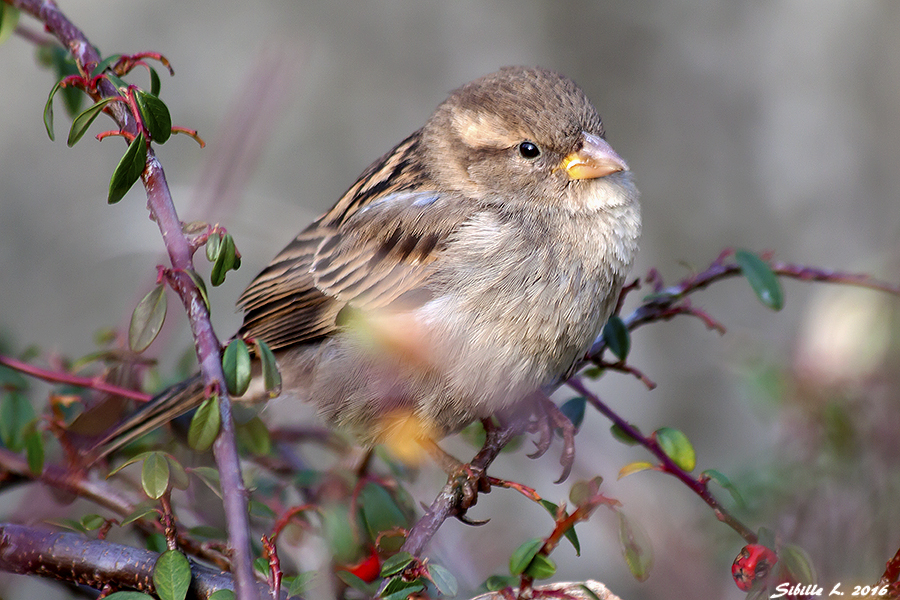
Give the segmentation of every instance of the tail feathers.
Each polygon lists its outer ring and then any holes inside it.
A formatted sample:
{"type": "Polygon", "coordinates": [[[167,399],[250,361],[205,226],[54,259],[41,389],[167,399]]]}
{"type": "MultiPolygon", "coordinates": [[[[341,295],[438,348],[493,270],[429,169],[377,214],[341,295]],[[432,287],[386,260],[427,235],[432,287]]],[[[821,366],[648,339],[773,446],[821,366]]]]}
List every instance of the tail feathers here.
{"type": "Polygon", "coordinates": [[[87,453],[87,464],[90,464],[116,451],[147,433],[199,406],[204,400],[204,385],[200,374],[196,374],[188,379],[169,387],[115,427],[87,453]]]}

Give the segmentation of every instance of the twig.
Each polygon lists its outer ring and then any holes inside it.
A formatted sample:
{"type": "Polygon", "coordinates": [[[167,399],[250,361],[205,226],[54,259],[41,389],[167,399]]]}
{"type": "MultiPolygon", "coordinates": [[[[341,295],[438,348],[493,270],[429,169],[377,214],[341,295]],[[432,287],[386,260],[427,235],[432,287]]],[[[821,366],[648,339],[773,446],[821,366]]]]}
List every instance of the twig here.
{"type": "Polygon", "coordinates": [[[0,355],[0,364],[15,370],[48,382],[59,383],[95,390],[143,402],[149,401],[151,396],[139,391],[120,387],[97,378],[91,377],[83,377],[67,373],[63,373],[40,368],[10,357],[0,355]]]}
{"type": "MultiPolygon", "coordinates": [[[[152,148],[148,146],[146,167],[140,175],[148,198],[148,208],[162,235],[173,269],[171,280],[187,311],[202,373],[208,386],[216,385],[220,390],[221,431],[214,445],[214,453],[220,473],[230,543],[234,553],[233,565],[237,600],[248,600],[257,596],[252,567],[246,493],[241,475],[230,402],[224,391],[226,387],[220,359],[220,344],[211,326],[208,310],[197,287],[187,274],[193,272],[192,247],[182,230],[182,226],[175,209],[163,169],[152,148]]],[[[75,59],[82,76],[88,77],[101,58],[87,38],[58,8],[54,2],[38,0],[5,0],[11,4],[39,19],[50,33],[57,37],[75,59]]],[[[111,102],[107,109],[122,131],[135,135],[138,131],[134,117],[122,102],[111,102]]],[[[96,91],[89,90],[96,98],[120,96],[113,83],[104,78],[97,81],[96,91]]]]}
{"type": "Polygon", "coordinates": [[[705,482],[694,478],[678,466],[662,449],[656,441],[643,435],[639,430],[623,419],[613,411],[596,395],[589,390],[579,378],[575,377],[566,382],[569,386],[583,396],[600,412],[609,419],[627,435],[649,451],[661,462],[660,470],[668,473],[679,479],[710,506],[718,519],[731,527],[749,543],[757,543],[757,535],[724,508],[712,494],[705,482]]]}

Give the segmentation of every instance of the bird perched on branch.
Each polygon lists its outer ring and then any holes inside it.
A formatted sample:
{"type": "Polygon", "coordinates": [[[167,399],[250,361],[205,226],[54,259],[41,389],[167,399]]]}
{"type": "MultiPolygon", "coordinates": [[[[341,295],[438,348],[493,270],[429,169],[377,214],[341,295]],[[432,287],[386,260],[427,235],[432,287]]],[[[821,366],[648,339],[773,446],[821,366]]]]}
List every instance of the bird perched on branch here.
{"type": "MultiPolygon", "coordinates": [[[[568,376],[599,334],[615,305],[636,252],[641,225],[637,191],[627,164],[606,142],[600,117],[582,90],[572,80],[544,68],[507,67],[457,88],[436,110],[422,127],[368,167],[332,209],[303,230],[252,282],[238,301],[246,316],[238,337],[263,339],[274,351],[283,380],[282,395],[313,403],[328,424],[350,433],[363,445],[417,438],[439,439],[478,419],[519,410],[526,398],[568,376]]],[[[198,405],[203,399],[202,381],[197,377],[166,391],[104,439],[104,454],[198,405]]]]}

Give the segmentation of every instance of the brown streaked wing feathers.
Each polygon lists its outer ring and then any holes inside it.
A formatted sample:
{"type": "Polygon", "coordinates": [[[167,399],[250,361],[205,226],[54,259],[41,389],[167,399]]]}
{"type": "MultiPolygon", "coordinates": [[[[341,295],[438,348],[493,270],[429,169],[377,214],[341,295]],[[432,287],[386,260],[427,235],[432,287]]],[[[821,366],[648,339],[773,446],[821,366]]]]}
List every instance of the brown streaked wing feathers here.
{"type": "Polygon", "coordinates": [[[239,305],[246,313],[240,335],[264,339],[274,351],[296,344],[316,342],[338,329],[335,319],[347,303],[359,310],[407,308],[424,303],[429,297],[427,282],[448,235],[471,214],[473,204],[434,192],[426,173],[408,157],[415,153],[419,140],[418,131],[367,169],[331,210],[296,237],[250,285],[240,298],[239,305]]]}

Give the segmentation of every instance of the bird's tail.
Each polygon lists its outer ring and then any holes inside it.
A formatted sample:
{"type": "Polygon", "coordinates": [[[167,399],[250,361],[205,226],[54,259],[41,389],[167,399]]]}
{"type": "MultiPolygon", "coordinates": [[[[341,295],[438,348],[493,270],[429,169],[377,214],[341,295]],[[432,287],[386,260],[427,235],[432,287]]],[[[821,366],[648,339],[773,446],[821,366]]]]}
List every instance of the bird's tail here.
{"type": "Polygon", "coordinates": [[[90,464],[112,453],[149,432],[199,406],[205,398],[203,381],[200,373],[168,388],[156,396],[138,410],[112,429],[87,452],[87,464],[90,464]]]}

